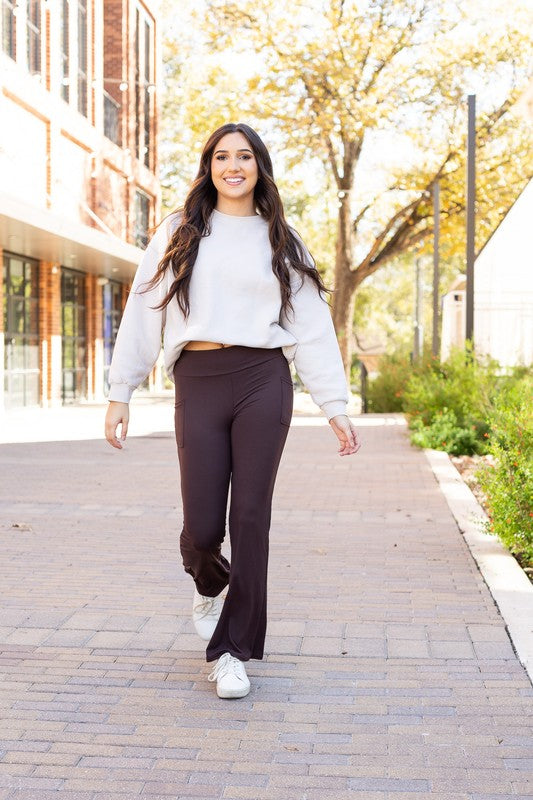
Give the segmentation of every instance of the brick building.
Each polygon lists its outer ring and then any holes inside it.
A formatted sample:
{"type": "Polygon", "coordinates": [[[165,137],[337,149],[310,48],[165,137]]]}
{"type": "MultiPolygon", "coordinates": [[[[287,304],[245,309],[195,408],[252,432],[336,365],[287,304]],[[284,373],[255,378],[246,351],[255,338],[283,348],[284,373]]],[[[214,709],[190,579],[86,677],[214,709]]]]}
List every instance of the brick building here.
{"type": "Polygon", "coordinates": [[[139,0],[3,0],[0,21],[0,258],[2,262],[0,337],[0,409],[34,405],[51,406],[79,400],[102,400],[105,394],[107,372],[120,315],[150,227],[157,222],[160,202],[157,156],[158,85],[160,69],[157,5],[139,0]]]}

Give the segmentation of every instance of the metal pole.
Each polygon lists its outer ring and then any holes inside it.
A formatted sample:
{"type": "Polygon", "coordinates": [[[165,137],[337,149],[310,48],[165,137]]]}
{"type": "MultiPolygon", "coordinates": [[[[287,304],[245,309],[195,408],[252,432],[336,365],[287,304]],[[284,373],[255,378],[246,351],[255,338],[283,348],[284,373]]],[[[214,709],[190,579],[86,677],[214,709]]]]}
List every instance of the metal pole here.
{"type": "Polygon", "coordinates": [[[413,358],[415,363],[421,359],[423,352],[423,275],[421,258],[417,257],[415,262],[416,266],[416,289],[415,312],[414,336],[413,349],[413,358]]]}
{"type": "Polygon", "coordinates": [[[433,356],[438,356],[440,347],[439,338],[439,247],[440,225],[440,185],[438,180],[435,180],[433,187],[433,206],[434,224],[433,247],[433,299],[432,352],[433,356]]]}
{"type": "Polygon", "coordinates": [[[466,325],[465,338],[473,344],[474,336],[474,272],[475,250],[475,198],[476,190],[475,183],[476,179],[475,166],[475,138],[476,134],[475,125],[476,103],[476,95],[468,95],[468,128],[467,151],[467,200],[466,261],[466,325]]]}
{"type": "Polygon", "coordinates": [[[361,389],[362,413],[364,414],[368,413],[367,381],[368,372],[365,365],[361,360],[360,371],[361,389]]]}

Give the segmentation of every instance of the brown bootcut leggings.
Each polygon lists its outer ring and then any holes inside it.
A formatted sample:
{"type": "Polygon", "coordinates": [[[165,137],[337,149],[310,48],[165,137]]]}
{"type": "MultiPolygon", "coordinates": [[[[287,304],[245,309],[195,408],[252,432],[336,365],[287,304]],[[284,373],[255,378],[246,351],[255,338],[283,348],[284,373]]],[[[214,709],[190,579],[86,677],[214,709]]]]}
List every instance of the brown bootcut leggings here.
{"type": "Polygon", "coordinates": [[[278,468],[289,429],[293,406],[293,387],[288,363],[280,347],[270,349],[236,346],[208,350],[183,350],[174,367],[176,403],[175,421],[184,521],[180,539],[180,548],[185,571],[193,576],[199,594],[214,597],[229,586],[219,621],[206,650],[206,661],[213,661],[226,651],[243,661],[263,658],[267,618],[267,571],[272,497],[278,468]],[[225,535],[226,510],[231,478],[229,521],[232,566],[220,552],[225,535]]]}

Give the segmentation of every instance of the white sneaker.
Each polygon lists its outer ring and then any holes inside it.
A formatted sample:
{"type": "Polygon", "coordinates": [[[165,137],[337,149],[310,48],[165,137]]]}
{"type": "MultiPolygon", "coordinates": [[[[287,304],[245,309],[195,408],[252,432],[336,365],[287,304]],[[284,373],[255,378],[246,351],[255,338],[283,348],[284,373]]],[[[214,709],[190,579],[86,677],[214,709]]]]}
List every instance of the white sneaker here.
{"type": "Polygon", "coordinates": [[[246,673],[244,663],[226,651],[218,660],[212,672],[207,679],[212,682],[216,680],[217,684],[216,688],[218,697],[223,698],[240,698],[246,696],[250,690],[250,682],[246,673]]]}
{"type": "Polygon", "coordinates": [[[195,586],[193,601],[193,605],[192,618],[196,631],[201,638],[207,641],[211,639],[219,619],[222,609],[224,598],[220,595],[214,597],[204,596],[198,593],[195,586]]]}

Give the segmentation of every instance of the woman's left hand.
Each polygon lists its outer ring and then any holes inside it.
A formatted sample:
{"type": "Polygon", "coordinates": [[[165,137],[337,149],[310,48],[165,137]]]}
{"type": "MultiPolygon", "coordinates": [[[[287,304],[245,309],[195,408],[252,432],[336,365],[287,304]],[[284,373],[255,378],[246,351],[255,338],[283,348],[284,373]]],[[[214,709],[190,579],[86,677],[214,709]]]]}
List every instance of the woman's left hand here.
{"type": "Polygon", "coordinates": [[[337,436],[341,445],[338,451],[340,456],[349,455],[355,453],[359,450],[360,446],[355,429],[347,415],[337,415],[328,421],[337,436]]]}

